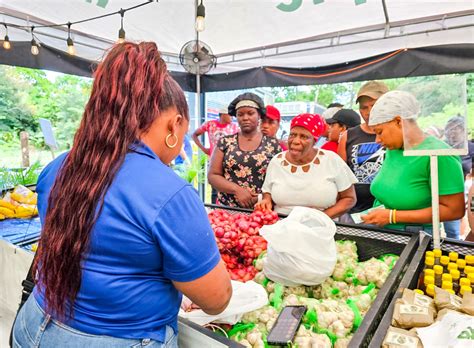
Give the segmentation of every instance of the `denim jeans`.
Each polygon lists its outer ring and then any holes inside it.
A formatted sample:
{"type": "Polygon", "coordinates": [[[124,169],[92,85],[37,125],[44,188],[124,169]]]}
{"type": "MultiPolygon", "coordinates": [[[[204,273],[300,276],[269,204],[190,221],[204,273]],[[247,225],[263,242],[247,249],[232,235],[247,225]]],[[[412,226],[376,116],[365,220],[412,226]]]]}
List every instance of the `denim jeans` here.
{"type": "Polygon", "coordinates": [[[444,226],[444,229],[448,238],[459,239],[460,239],[460,235],[461,219],[457,220],[447,221],[443,222],[444,226]]]}
{"type": "Polygon", "coordinates": [[[27,301],[20,311],[15,321],[13,331],[13,348],[46,347],[66,347],[89,348],[136,347],[144,347],[155,348],[162,347],[177,348],[177,336],[174,331],[170,326],[166,326],[166,333],[165,342],[163,343],[148,338],[140,339],[130,339],[120,338],[102,335],[94,335],[81,332],[53,319],[43,311],[43,310],[37,303],[33,295],[30,295],[27,301]]]}

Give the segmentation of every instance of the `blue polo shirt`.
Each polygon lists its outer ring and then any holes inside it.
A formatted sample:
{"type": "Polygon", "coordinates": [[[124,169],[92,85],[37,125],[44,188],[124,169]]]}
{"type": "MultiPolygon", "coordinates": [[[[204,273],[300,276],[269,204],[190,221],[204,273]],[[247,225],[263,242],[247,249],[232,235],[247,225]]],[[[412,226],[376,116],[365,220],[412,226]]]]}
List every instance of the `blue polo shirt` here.
{"type": "MultiPolygon", "coordinates": [[[[165,338],[165,325],[171,325],[177,334],[177,316],[182,296],[173,286],[172,281],[187,282],[204,276],[218,264],[220,256],[207,215],[195,189],[177,176],[169,167],[162,163],[155,153],[143,143],[136,143],[128,154],[105,196],[103,209],[91,232],[90,249],[83,262],[82,282],[74,306],[74,318],[65,324],[78,330],[93,334],[135,339],[150,338],[163,342],[165,338]]],[[[49,164],[40,175],[37,186],[39,215],[43,222],[45,217],[49,192],[67,154],[63,154],[49,164]]],[[[44,294],[38,285],[33,292],[41,308],[45,308],[44,294]]]]}

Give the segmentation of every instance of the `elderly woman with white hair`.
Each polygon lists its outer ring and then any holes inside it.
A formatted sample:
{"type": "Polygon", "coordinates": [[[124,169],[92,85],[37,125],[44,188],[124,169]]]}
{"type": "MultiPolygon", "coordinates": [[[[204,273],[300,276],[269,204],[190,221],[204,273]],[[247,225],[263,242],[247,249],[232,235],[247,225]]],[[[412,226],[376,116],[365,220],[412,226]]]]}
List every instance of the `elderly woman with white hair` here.
{"type": "MultiPolygon", "coordinates": [[[[430,160],[429,156],[404,156],[403,152],[406,147],[419,150],[450,148],[447,144],[432,136],[427,136],[417,124],[416,119],[420,112],[419,103],[413,95],[407,92],[399,91],[392,91],[383,95],[374,105],[370,114],[369,124],[376,133],[376,141],[386,148],[386,156],[381,169],[371,184],[371,192],[376,198],[374,206],[383,205],[385,209],[376,209],[361,217],[365,223],[401,230],[409,230],[410,226],[421,227],[429,232],[432,228],[430,160]]],[[[460,158],[456,156],[440,156],[438,160],[440,221],[445,221],[459,219],[464,215],[464,184],[460,158]]]]}

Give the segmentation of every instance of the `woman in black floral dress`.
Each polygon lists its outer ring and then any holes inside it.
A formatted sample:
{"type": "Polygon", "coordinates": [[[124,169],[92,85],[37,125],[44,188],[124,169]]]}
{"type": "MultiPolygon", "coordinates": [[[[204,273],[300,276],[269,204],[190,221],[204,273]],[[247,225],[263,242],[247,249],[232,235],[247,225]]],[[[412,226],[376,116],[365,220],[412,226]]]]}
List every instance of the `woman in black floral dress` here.
{"type": "Polygon", "coordinates": [[[212,155],[208,179],[210,184],[218,191],[218,204],[234,207],[253,208],[264,181],[268,164],[277,153],[282,151],[277,139],[264,136],[259,129],[260,118],[265,114],[265,108],[262,99],[253,93],[244,93],[233,100],[229,106],[229,114],[237,117],[240,128],[240,132],[236,134],[222,137],[219,141],[212,155]]]}

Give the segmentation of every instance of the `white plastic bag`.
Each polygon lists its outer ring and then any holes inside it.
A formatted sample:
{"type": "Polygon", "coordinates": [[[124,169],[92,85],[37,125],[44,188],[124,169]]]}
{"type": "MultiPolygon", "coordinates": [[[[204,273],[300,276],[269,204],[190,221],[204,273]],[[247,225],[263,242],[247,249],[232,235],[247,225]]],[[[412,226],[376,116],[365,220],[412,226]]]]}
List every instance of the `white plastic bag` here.
{"type": "Polygon", "coordinates": [[[228,324],[232,325],[237,323],[245,313],[253,311],[265,306],[268,302],[268,296],[266,290],[260,284],[250,281],[244,283],[236,281],[232,281],[232,287],[233,291],[231,299],[226,309],[218,315],[209,315],[201,310],[194,310],[190,312],[186,312],[180,309],[179,314],[180,317],[185,318],[200,325],[204,325],[213,322],[228,324]]]}
{"type": "Polygon", "coordinates": [[[470,348],[474,347],[474,316],[470,316],[465,314],[453,312],[448,312],[441,320],[436,322],[430,326],[423,328],[417,328],[417,333],[422,342],[424,348],[470,348]]]}
{"type": "Polygon", "coordinates": [[[315,209],[304,207],[295,207],[287,218],[280,220],[276,224],[264,226],[260,229],[260,234],[268,241],[267,256],[264,262],[263,271],[269,279],[287,286],[306,285],[318,285],[331,275],[335,266],[337,257],[334,237],[336,230],[335,223],[324,213],[315,209]]]}

